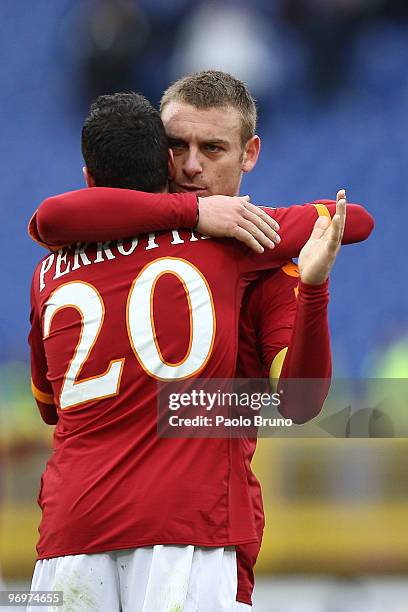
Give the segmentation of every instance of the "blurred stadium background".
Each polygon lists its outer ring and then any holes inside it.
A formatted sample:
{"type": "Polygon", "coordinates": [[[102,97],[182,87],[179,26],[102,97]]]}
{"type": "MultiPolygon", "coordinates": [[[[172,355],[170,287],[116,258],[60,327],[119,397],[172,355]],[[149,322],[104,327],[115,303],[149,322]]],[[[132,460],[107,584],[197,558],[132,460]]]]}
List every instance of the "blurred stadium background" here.
{"type": "MultiPolygon", "coordinates": [[[[347,187],[349,201],[363,203],[376,218],[377,228],[368,243],[343,249],[333,276],[330,314],[336,376],[352,378],[377,377],[408,377],[408,305],[407,270],[408,182],[408,6],[405,0],[221,0],[210,2],[199,0],[35,0],[2,0],[0,7],[1,106],[0,121],[1,207],[0,432],[0,568],[5,584],[28,584],[33,565],[39,515],[35,503],[40,475],[50,451],[50,430],[40,422],[28,385],[27,344],[30,281],[34,266],[43,253],[26,235],[27,221],[39,202],[47,196],[82,186],[79,132],[88,104],[96,95],[130,88],[142,92],[156,103],[170,81],[186,73],[205,68],[225,69],[247,81],[259,102],[262,154],[256,170],[245,178],[243,189],[256,203],[286,204],[333,196],[339,187],[347,187]]],[[[408,494],[407,441],[403,439],[351,440],[269,440],[261,440],[255,464],[263,484],[267,517],[265,542],[259,563],[254,612],[399,612],[408,611],[408,494]]]]}

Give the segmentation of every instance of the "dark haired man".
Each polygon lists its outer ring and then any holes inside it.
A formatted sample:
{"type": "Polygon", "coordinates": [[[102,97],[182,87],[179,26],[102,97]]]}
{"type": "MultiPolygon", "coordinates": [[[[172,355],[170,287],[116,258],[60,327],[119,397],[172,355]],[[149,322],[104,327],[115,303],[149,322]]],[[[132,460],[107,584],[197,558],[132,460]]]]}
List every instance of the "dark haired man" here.
{"type": "MultiPolygon", "coordinates": [[[[311,261],[310,256],[310,248],[309,251],[309,257],[304,257],[300,260],[303,265],[302,270],[303,278],[311,284],[316,284],[317,280],[317,291],[314,295],[326,295],[326,288],[324,282],[327,276],[329,270],[334,260],[338,247],[338,240],[342,230],[341,231],[342,220],[341,218],[343,214],[342,209],[343,204],[340,197],[338,207],[340,213],[340,217],[336,217],[335,222],[328,227],[329,223],[328,219],[325,217],[319,221],[318,226],[315,231],[313,239],[317,248],[316,248],[315,253],[321,252],[320,265],[319,262],[316,269],[316,261],[313,261],[312,269],[308,266],[307,261],[311,261]],[[328,244],[332,246],[328,250],[327,246],[328,244]]],[[[187,524],[193,524],[193,532],[189,536],[188,540],[191,545],[194,544],[198,545],[202,544],[215,547],[213,551],[223,548],[230,545],[244,544],[245,543],[249,545],[253,544],[256,546],[260,546],[257,544],[259,537],[259,531],[257,534],[257,526],[253,517],[253,510],[252,504],[251,502],[245,513],[248,518],[248,524],[241,524],[239,529],[240,533],[235,537],[220,541],[218,540],[213,531],[211,536],[204,544],[202,537],[202,531],[203,527],[197,518],[191,523],[191,519],[187,518],[187,524]],[[251,527],[252,529],[251,536],[245,533],[251,527]]],[[[291,224],[291,218],[298,220],[301,220],[304,215],[303,211],[293,210],[295,211],[289,214],[285,211],[282,215],[282,226],[287,232],[286,240],[287,240],[286,244],[281,244],[276,250],[276,256],[278,262],[279,260],[279,251],[281,252],[282,264],[289,256],[297,254],[298,247],[294,245],[294,235],[300,232],[294,231],[293,224],[291,224]]],[[[57,270],[52,280],[59,276],[67,273],[68,264],[72,264],[72,268],[69,270],[76,270],[82,266],[85,271],[85,266],[89,265],[86,260],[90,261],[90,260],[83,248],[78,247],[76,250],[76,260],[75,257],[66,264],[67,260],[67,255],[63,250],[59,255],[60,260],[59,265],[59,273],[57,270]],[[63,261],[66,266],[61,274],[61,261],[63,261]],[[79,260],[81,257],[82,263],[79,260]]],[[[162,543],[169,544],[185,541],[185,533],[181,536],[180,526],[177,522],[171,521],[171,514],[165,524],[161,527],[167,532],[165,533],[171,534],[171,542],[163,542],[161,538],[158,536],[158,532],[152,534],[154,541],[152,540],[148,543],[154,543],[158,544],[162,543]]],[[[105,265],[109,264],[110,260],[115,259],[115,254],[109,245],[99,245],[95,260],[95,264],[97,262],[105,265]]],[[[189,504],[188,508],[184,508],[184,512],[186,512],[189,517],[194,515],[195,502],[193,502],[191,508],[191,491],[189,496],[188,491],[177,491],[178,501],[174,499],[179,516],[181,511],[178,504],[184,493],[184,498],[189,498],[189,504]]],[[[206,490],[211,491],[212,487],[211,482],[213,482],[212,479],[217,477],[218,472],[215,466],[210,466],[206,464],[205,469],[206,477],[203,481],[203,484],[206,488],[206,490]]],[[[166,476],[164,479],[164,485],[160,482],[161,489],[157,495],[155,491],[154,499],[164,499],[168,494],[171,498],[175,496],[174,488],[174,477],[173,480],[173,489],[169,486],[168,490],[166,490],[166,476]]],[[[235,498],[235,502],[236,506],[234,511],[234,501],[230,499],[231,506],[229,509],[232,518],[236,510],[242,512],[242,500],[247,496],[247,491],[245,488],[245,492],[238,502],[239,497],[235,498]]],[[[39,282],[41,288],[41,282],[45,285],[45,279],[51,267],[54,263],[48,264],[47,260],[54,256],[49,256],[46,261],[47,263],[43,264],[42,272],[43,273],[41,278],[41,268],[39,274],[39,282]]],[[[310,212],[306,212],[307,220],[306,227],[301,228],[300,234],[301,234],[299,241],[305,241],[304,233],[313,225],[313,218],[310,212]]],[[[206,440],[205,450],[203,446],[203,455],[202,460],[206,457],[207,461],[215,450],[209,447],[214,445],[215,441],[211,440],[206,440]]],[[[194,445],[199,441],[186,440],[188,441],[183,441],[183,449],[180,449],[180,453],[186,452],[186,450],[193,448],[197,451],[197,446],[194,445]]],[[[134,553],[140,555],[140,549],[143,549],[143,542],[138,537],[134,537],[133,541],[129,543],[129,547],[137,547],[139,551],[134,553]]],[[[152,512],[146,513],[147,508],[141,510],[141,514],[147,521],[147,514],[149,514],[150,521],[153,521],[153,532],[156,519],[155,511],[157,511],[156,507],[152,517],[152,512]]],[[[145,250],[146,251],[156,248],[155,238],[154,236],[148,238],[145,250]]],[[[214,370],[212,373],[209,367],[205,366],[200,370],[199,368],[200,376],[209,376],[214,375],[214,370]]],[[[217,153],[218,144],[210,143],[210,152],[206,147],[203,151],[208,151],[207,155],[213,155],[217,153]],[[212,151],[214,147],[217,151],[212,151]]],[[[209,501],[202,498],[198,507],[197,508],[197,512],[199,509],[199,514],[205,513],[205,505],[209,501]]],[[[109,542],[105,542],[105,547],[101,550],[117,550],[124,547],[120,542],[115,544],[114,547],[107,547],[109,542]]],[[[64,413],[63,410],[68,410],[70,406],[69,402],[68,405],[58,411],[60,418],[67,420],[69,413],[64,413]]],[[[91,542],[91,550],[88,548],[87,543],[82,542],[82,548],[84,553],[94,552],[98,552],[93,545],[93,551],[91,542]]],[[[68,397],[68,403],[73,390],[72,387],[83,385],[83,382],[75,382],[75,378],[73,384],[68,389],[69,392],[68,397]]],[[[202,189],[203,185],[195,185],[197,186],[192,186],[191,191],[206,191],[211,187],[207,186],[205,190],[202,189]]],[[[133,253],[137,246],[133,241],[131,246],[124,250],[127,256],[130,250],[133,253]]],[[[130,198],[130,195],[126,193],[120,193],[117,198],[123,202],[123,198],[130,198]]],[[[174,254],[177,249],[182,248],[178,239],[174,239],[172,244],[178,248],[174,250],[174,254]]],[[[220,603],[215,607],[210,607],[206,608],[204,603],[203,609],[223,610],[220,603]]],[[[111,358],[110,368],[115,364],[118,371],[120,366],[116,363],[122,360],[116,360],[111,358]]],[[[55,383],[56,388],[53,392],[55,396],[58,396],[58,385],[61,381],[62,376],[60,376],[59,381],[55,383]]],[[[176,331],[180,321],[172,321],[172,325],[173,331],[176,331]]],[[[40,552],[40,556],[46,558],[52,556],[49,552],[40,552]]],[[[238,246],[230,247],[234,249],[234,258],[240,252],[238,246]]],[[[175,452],[174,446],[166,446],[166,450],[171,453],[175,452]]],[[[214,244],[214,241],[205,241],[203,242],[199,241],[199,245],[214,244]]],[[[167,441],[157,441],[157,446],[160,447],[163,452],[164,443],[162,443],[167,441]]],[[[323,318],[323,327],[325,323],[325,314],[323,311],[323,316],[320,308],[319,313],[320,318],[323,318]]],[[[308,294],[308,290],[306,286],[301,287],[301,291],[303,291],[306,297],[308,294]]],[[[223,317],[222,319],[217,318],[218,321],[222,320],[223,326],[228,325],[228,321],[223,317]]],[[[152,526],[148,522],[144,524],[146,530],[152,530],[152,526]]],[[[228,364],[226,362],[223,366],[223,371],[221,375],[225,375],[228,364]]],[[[117,246],[119,253],[124,249],[122,242],[121,244],[117,246]]],[[[197,259],[196,265],[205,266],[200,258],[199,262],[197,259]]],[[[292,354],[296,354],[296,350],[295,346],[291,346],[292,354]]],[[[129,500],[129,504],[133,503],[137,506],[137,500],[129,500]]],[[[120,218],[118,221],[118,225],[122,224],[122,230],[123,228],[123,222],[120,218]]],[[[83,412],[83,410],[78,409],[71,414],[83,412]]],[[[35,370],[36,366],[34,362],[34,374],[35,376],[39,373],[35,370]]],[[[222,280],[223,285],[225,285],[226,280],[225,275],[222,280]]],[[[202,555],[210,551],[202,551],[198,554],[202,555]]],[[[110,231],[113,232],[118,229],[110,227],[110,231]]],[[[68,390],[64,387],[65,381],[62,387],[62,391],[66,391],[68,390]]],[[[128,533],[134,534],[134,529],[132,530],[128,530],[128,533]]],[[[233,344],[229,343],[229,347],[232,351],[233,344]]],[[[47,496],[43,491],[42,495],[43,499],[47,496]]],[[[115,555],[116,563],[118,558],[119,553],[115,555]]],[[[136,194],[131,193],[131,195],[137,197],[141,197],[136,194]]],[[[57,429],[63,427],[59,422],[57,429]]],[[[245,151],[241,159],[245,160],[245,151]]],[[[190,545],[188,554],[192,554],[190,545]]],[[[225,551],[225,557],[228,557],[228,551],[225,551]]],[[[186,607],[181,609],[187,610],[189,609],[186,603],[186,607]]],[[[44,386],[46,383],[44,379],[41,381],[44,386]]],[[[44,388],[39,387],[43,394],[44,392],[44,388]]],[[[158,367],[161,368],[163,364],[158,363],[158,367]]],[[[35,384],[37,379],[40,385],[40,382],[37,377],[33,384],[35,384]]],[[[225,572],[228,573],[229,569],[225,567],[225,572]]],[[[217,377],[221,374],[219,370],[217,372],[217,377]]],[[[173,554],[172,547],[169,547],[171,550],[170,554],[173,554]]],[[[324,308],[326,304],[325,300],[323,298],[324,308]]],[[[216,343],[214,345],[214,351],[217,348],[216,343]]],[[[72,407],[77,406],[81,404],[73,404],[72,407]]],[[[214,567],[214,557],[211,566],[214,567]]],[[[272,256],[268,254],[267,258],[270,259],[272,256]]],[[[210,274],[210,270],[206,270],[206,273],[210,274]]],[[[148,478],[147,480],[147,484],[151,484],[148,478]]],[[[247,151],[247,160],[250,155],[247,151]]],[[[224,609],[233,609],[232,606],[224,609]]],[[[307,254],[308,248],[303,252],[307,254]]],[[[59,401],[61,406],[61,401],[62,393],[59,401]]],[[[212,270],[212,273],[215,274],[216,270],[212,270]]],[[[299,419],[301,420],[302,416],[298,415],[299,419]]],[[[65,555],[69,555],[69,553],[65,551],[65,555]]],[[[116,400],[109,400],[112,402],[116,402],[116,400]]],[[[231,147],[231,152],[235,148],[231,147]]],[[[169,477],[171,481],[171,471],[169,477]]],[[[197,481],[194,486],[198,486],[197,481]]],[[[187,554],[184,550],[182,554],[187,554]]],[[[255,260],[252,256],[251,261],[255,260]]],[[[58,265],[58,259],[55,265],[58,265]]],[[[289,350],[288,355],[289,356],[291,352],[289,350]]],[[[89,398],[84,401],[90,401],[89,398]]],[[[240,601],[246,601],[241,598],[240,601]]],[[[178,442],[173,440],[172,443],[178,442]]],[[[97,190],[89,190],[93,192],[97,190]]],[[[127,229],[129,232],[129,228],[127,225],[127,229]]],[[[261,259],[265,259],[265,257],[261,257],[261,259]]],[[[296,345],[295,341],[292,345],[296,345]]],[[[88,382],[86,378],[84,382],[88,382]]],[[[74,392],[78,390],[74,388],[74,392]]],[[[75,398],[71,397],[71,401],[75,398]]],[[[172,238],[175,238],[174,233],[172,238]]],[[[179,233],[177,238],[180,238],[179,233]]],[[[299,345],[296,349],[299,350],[299,345]]],[[[188,464],[187,459],[185,464],[188,464]]],[[[46,507],[46,502],[43,503],[46,507]]],[[[105,226],[104,231],[107,230],[105,226]]],[[[53,542],[54,544],[54,538],[52,538],[53,542]]],[[[180,241],[184,244],[183,240],[180,241]]],[[[311,207],[312,210],[316,210],[311,207]]],[[[316,259],[313,256],[312,259],[316,259]]],[[[214,518],[212,515],[212,521],[214,518]]],[[[231,565],[228,566],[230,569],[231,565]]],[[[236,131],[235,129],[234,136],[236,131]]]]}
{"type": "MultiPolygon", "coordinates": [[[[144,140],[143,113],[152,130],[152,136],[163,145],[165,136],[159,115],[147,100],[130,93],[99,96],[97,103],[93,104],[82,130],[82,152],[87,164],[84,170],[87,186],[101,186],[113,188],[122,185],[121,201],[128,209],[125,214],[130,225],[136,225],[139,231],[147,230],[149,225],[145,218],[149,216],[153,203],[155,221],[151,229],[169,229],[167,219],[170,214],[174,227],[195,227],[201,232],[214,237],[234,237],[257,252],[263,252],[264,247],[271,248],[279,241],[278,224],[261,209],[250,203],[248,196],[243,197],[211,196],[204,199],[173,194],[163,198],[151,197],[146,194],[159,192],[168,175],[172,176],[175,170],[171,151],[161,151],[161,160],[153,160],[154,149],[144,140]],[[135,208],[133,197],[126,202],[126,189],[135,189],[135,185],[146,191],[141,202],[135,208]],[[114,167],[108,163],[114,146],[116,161],[114,167]],[[109,135],[109,140],[102,138],[103,133],[109,135]],[[198,217],[198,204],[202,211],[198,217]],[[138,147],[133,146],[137,137],[138,147]],[[159,218],[163,216],[163,228],[159,218]]],[[[30,235],[40,243],[39,230],[47,241],[47,223],[35,213],[30,223],[30,235]]],[[[115,192],[98,192],[102,214],[115,198],[115,192]]],[[[94,201],[87,191],[84,195],[85,202],[81,202],[80,216],[89,220],[89,203],[94,201]]],[[[64,220],[63,227],[68,234],[75,229],[76,220],[70,215],[64,220]]],[[[105,223],[112,229],[118,225],[117,210],[112,210],[112,219],[104,218],[105,223]]],[[[94,241],[99,239],[97,221],[95,228],[94,241]]],[[[54,224],[50,218],[50,228],[54,224]]]]}
{"type": "Polygon", "coordinates": [[[130,189],[137,189],[148,192],[162,192],[167,184],[168,174],[168,148],[167,139],[159,113],[144,96],[124,93],[116,96],[100,96],[92,106],[83,124],[81,140],[83,157],[86,161],[86,170],[89,184],[130,189]]]}

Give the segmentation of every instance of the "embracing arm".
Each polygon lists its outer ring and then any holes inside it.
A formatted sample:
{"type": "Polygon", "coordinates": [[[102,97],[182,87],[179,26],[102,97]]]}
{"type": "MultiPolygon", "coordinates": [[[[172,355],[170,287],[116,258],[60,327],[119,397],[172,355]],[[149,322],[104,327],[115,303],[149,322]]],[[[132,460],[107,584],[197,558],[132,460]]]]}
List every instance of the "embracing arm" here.
{"type": "MultiPolygon", "coordinates": [[[[313,204],[297,205],[284,208],[263,208],[268,215],[276,220],[280,227],[280,241],[276,244],[274,249],[268,249],[261,256],[250,251],[239,249],[247,256],[239,258],[241,270],[244,275],[250,275],[247,279],[252,281],[256,276],[251,275],[259,271],[281,267],[286,261],[299,256],[300,252],[310,238],[316,223],[320,222],[326,229],[336,217],[336,211],[341,197],[345,197],[345,190],[339,190],[336,202],[324,204],[320,201],[313,204]]],[[[369,236],[374,226],[374,221],[370,214],[360,205],[347,204],[347,219],[345,215],[342,224],[342,231],[341,244],[347,244],[364,240],[369,236]]]]}
{"type": "MultiPolygon", "coordinates": [[[[333,218],[336,211],[336,201],[321,200],[314,203],[301,206],[292,206],[285,208],[270,209],[268,212],[277,220],[281,228],[281,243],[275,248],[278,255],[289,259],[299,256],[299,252],[309,238],[315,222],[320,217],[333,218]]],[[[347,218],[345,224],[342,244],[349,244],[359,242],[368,238],[374,228],[374,219],[362,206],[355,204],[347,204],[347,218]]]]}
{"type": "Polygon", "coordinates": [[[201,198],[192,193],[171,194],[167,193],[152,194],[133,190],[93,187],[66,193],[44,200],[29,222],[29,234],[32,239],[47,248],[54,250],[73,242],[96,242],[117,239],[142,233],[182,228],[189,229],[195,228],[198,232],[214,237],[234,237],[256,252],[263,252],[265,248],[272,248],[279,239],[276,232],[279,228],[275,220],[262,209],[250,203],[248,196],[240,197],[231,197],[218,195],[201,198]]]}
{"type": "Polygon", "coordinates": [[[32,238],[49,247],[68,244],[77,241],[95,242],[124,237],[135,234],[174,228],[193,228],[197,221],[197,197],[192,193],[172,194],[155,194],[123,189],[93,187],[65,193],[48,198],[42,202],[30,221],[29,232],[32,238]]]}

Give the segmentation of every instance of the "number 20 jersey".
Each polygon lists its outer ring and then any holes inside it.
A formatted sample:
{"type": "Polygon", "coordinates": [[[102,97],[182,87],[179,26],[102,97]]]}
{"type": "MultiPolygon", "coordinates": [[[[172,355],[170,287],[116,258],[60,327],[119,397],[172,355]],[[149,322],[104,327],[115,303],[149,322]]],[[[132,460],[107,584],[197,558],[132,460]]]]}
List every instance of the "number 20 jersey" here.
{"type": "Polygon", "coordinates": [[[46,421],[56,423],[53,452],[42,477],[39,501],[42,512],[38,559],[159,544],[191,544],[205,546],[225,546],[257,541],[257,536],[242,450],[238,439],[164,439],[157,436],[157,379],[174,380],[197,376],[205,378],[233,378],[236,364],[239,309],[245,287],[264,270],[285,263],[274,250],[258,256],[234,241],[208,239],[188,231],[173,231],[121,241],[62,249],[42,259],[33,277],[30,343],[31,347],[33,389],[46,421]]]}

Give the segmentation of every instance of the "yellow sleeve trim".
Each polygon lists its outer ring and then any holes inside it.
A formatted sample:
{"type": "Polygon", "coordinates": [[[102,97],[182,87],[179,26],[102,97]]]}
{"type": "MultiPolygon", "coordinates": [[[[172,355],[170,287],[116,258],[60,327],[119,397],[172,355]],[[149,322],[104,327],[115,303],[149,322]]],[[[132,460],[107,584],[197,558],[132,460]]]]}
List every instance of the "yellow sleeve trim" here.
{"type": "Polygon", "coordinates": [[[293,262],[289,262],[280,269],[285,273],[285,274],[289,276],[298,278],[300,276],[299,272],[298,265],[293,262]]]}
{"type": "Polygon", "coordinates": [[[283,365],[288,349],[288,346],[279,351],[273,360],[270,368],[270,372],[269,376],[272,386],[275,387],[278,380],[280,376],[283,365]]]}
{"type": "Polygon", "coordinates": [[[325,204],[314,204],[313,205],[316,209],[319,217],[322,216],[329,217],[327,218],[331,219],[331,216],[329,211],[325,204]]]}
{"type": "Polygon", "coordinates": [[[48,394],[41,391],[36,387],[32,380],[31,381],[31,387],[33,395],[35,399],[43,403],[48,404],[54,404],[54,397],[52,394],[48,394]]]}

